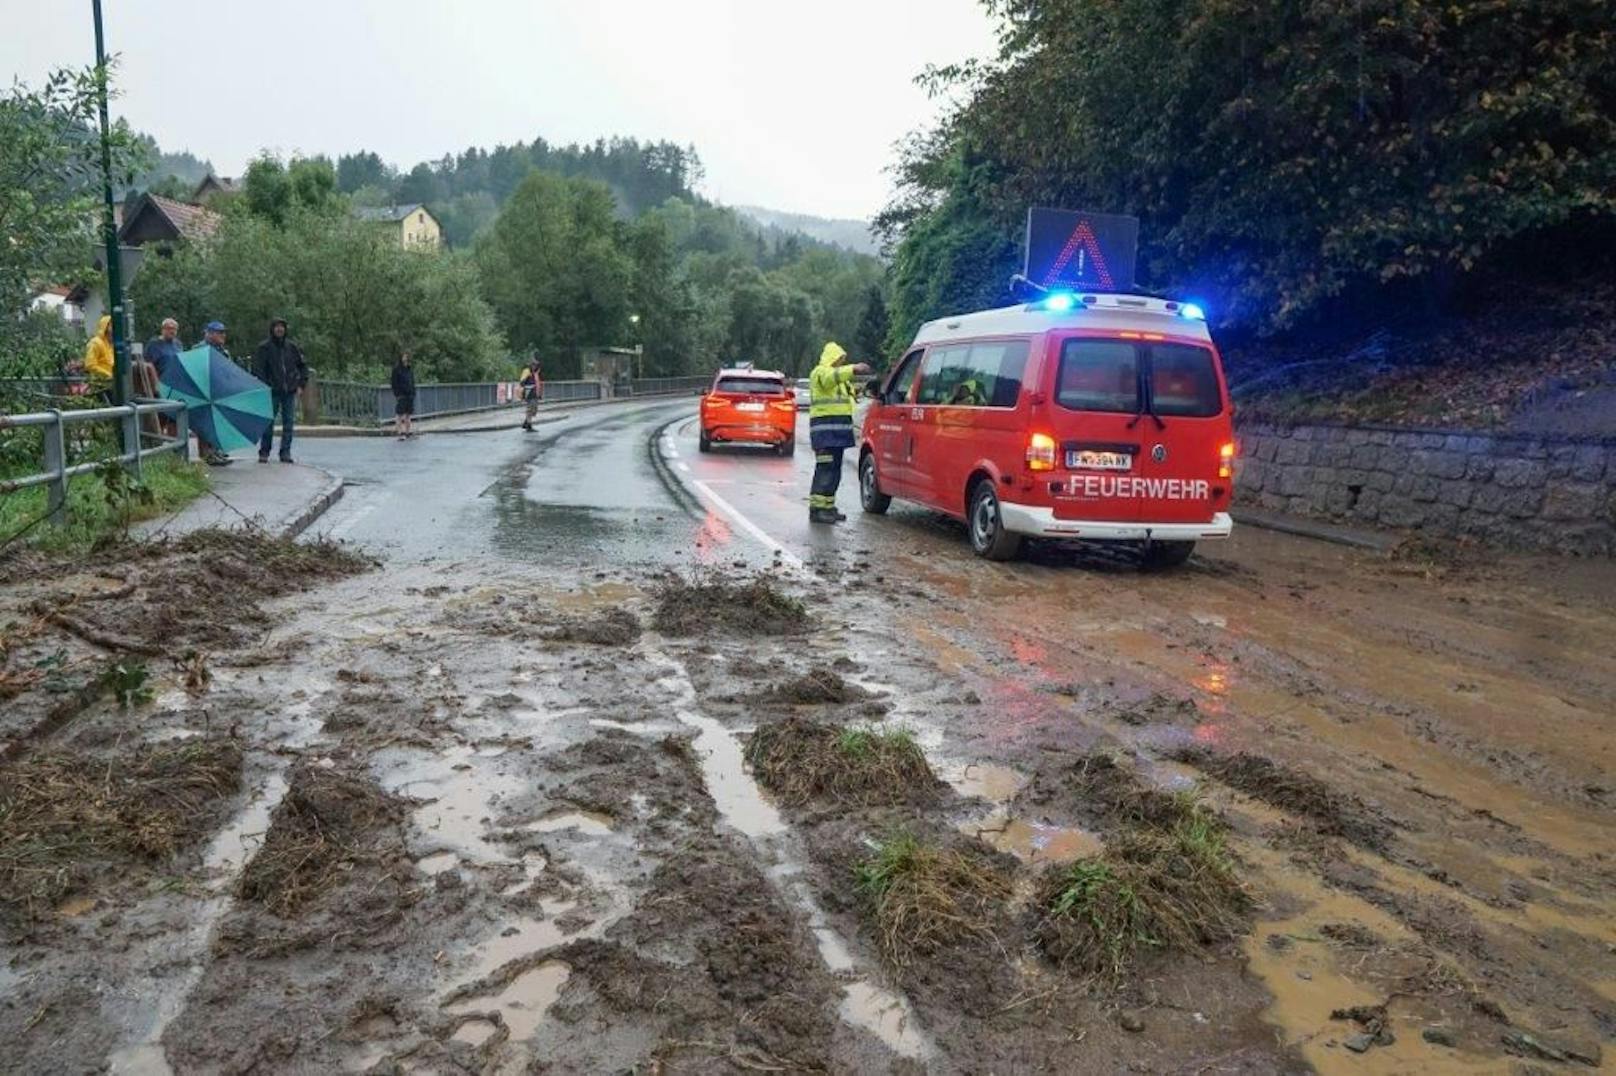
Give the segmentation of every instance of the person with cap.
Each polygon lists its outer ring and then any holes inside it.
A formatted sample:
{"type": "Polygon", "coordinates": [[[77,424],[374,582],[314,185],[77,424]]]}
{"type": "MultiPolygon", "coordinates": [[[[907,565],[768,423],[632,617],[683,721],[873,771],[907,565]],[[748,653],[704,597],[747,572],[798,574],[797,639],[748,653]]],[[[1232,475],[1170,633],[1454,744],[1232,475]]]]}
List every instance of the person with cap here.
{"type": "MultiPolygon", "coordinates": [[[[226,349],[226,328],[222,322],[213,319],[204,326],[204,344],[221,355],[226,360],[233,361],[226,349]]],[[[196,436],[200,457],[211,466],[224,466],[233,463],[232,459],[217,447],[209,443],[198,430],[196,436]]]]}
{"type": "Polygon", "coordinates": [[[288,324],[284,318],[278,317],[271,320],[268,337],[255,350],[252,373],[271,390],[272,403],[271,422],[259,443],[259,463],[267,463],[273,443],[275,413],[279,412],[282,422],[282,433],[279,458],[282,463],[294,463],[291,453],[295,424],[294,415],[297,397],[308,381],[308,368],[300,347],[288,337],[288,324]]]}
{"type": "Polygon", "coordinates": [[[810,374],[810,442],[816,457],[809,499],[809,519],[812,524],[836,524],[847,518],[836,509],[836,494],[841,480],[844,451],[854,445],[853,420],[855,392],[852,382],[856,375],[870,373],[871,367],[865,363],[849,364],[847,352],[833,340],[824,346],[819,361],[810,374]]]}

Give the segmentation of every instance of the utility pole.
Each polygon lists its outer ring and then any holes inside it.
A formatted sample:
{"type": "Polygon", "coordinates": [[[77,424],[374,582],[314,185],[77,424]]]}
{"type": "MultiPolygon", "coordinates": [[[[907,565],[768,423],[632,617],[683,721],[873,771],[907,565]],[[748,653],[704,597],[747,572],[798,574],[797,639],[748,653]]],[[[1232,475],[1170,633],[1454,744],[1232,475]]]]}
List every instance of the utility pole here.
{"type": "MultiPolygon", "coordinates": [[[[103,228],[106,251],[108,304],[115,356],[113,387],[114,402],[121,405],[132,399],[131,368],[125,318],[125,301],[122,287],[120,255],[114,205],[108,106],[108,72],[104,41],[101,0],[92,0],[96,50],[96,65],[104,198],[103,228]]],[[[125,452],[138,451],[138,444],[123,446],[125,452]]]]}

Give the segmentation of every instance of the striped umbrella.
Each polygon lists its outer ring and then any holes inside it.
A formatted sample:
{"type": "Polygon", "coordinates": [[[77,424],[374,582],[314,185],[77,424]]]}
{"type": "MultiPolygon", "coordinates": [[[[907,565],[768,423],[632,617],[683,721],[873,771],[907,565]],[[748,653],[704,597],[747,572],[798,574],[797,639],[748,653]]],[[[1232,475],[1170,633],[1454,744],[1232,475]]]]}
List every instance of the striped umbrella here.
{"type": "Polygon", "coordinates": [[[162,396],[186,403],[191,427],[202,438],[224,451],[256,444],[272,423],[273,413],[270,391],[264,384],[239,367],[220,351],[205,343],[179,354],[165,366],[159,378],[162,396]]]}

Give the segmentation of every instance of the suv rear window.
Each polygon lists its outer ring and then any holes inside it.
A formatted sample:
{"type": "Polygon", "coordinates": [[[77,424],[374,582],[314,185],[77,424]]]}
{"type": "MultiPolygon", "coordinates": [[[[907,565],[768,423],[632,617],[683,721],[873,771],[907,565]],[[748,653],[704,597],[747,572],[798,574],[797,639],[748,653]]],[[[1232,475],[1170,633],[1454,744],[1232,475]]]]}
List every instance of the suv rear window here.
{"type": "Polygon", "coordinates": [[[1075,410],[1126,413],[1141,411],[1140,390],[1142,372],[1149,385],[1152,411],[1161,416],[1208,417],[1221,413],[1223,405],[1212,353],[1207,347],[1172,343],[1135,343],[1127,340],[1075,339],[1063,343],[1055,397],[1061,406],[1075,410]]]}
{"type": "Polygon", "coordinates": [[[779,395],[785,392],[784,382],[779,379],[756,377],[720,377],[714,389],[718,392],[740,394],[758,394],[779,395]]]}

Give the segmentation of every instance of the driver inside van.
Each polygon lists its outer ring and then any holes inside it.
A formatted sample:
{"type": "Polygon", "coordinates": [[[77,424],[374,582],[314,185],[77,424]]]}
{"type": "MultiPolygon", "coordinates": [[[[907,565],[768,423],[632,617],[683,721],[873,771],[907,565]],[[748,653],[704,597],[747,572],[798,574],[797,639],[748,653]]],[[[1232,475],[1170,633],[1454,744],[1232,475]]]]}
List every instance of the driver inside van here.
{"type": "Polygon", "coordinates": [[[949,403],[954,405],[981,406],[986,403],[986,396],[979,381],[972,378],[963,381],[958,384],[949,398],[949,403]]]}

